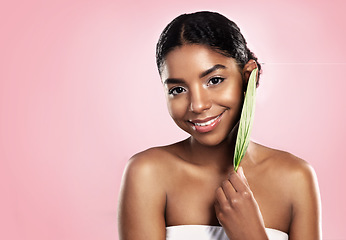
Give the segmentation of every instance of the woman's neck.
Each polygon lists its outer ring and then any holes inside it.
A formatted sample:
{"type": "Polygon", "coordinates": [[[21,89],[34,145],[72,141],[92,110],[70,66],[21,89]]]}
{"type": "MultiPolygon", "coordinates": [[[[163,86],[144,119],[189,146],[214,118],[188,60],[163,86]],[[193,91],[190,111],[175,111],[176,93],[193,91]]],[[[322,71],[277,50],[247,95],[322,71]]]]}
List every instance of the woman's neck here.
{"type": "Polygon", "coordinates": [[[210,167],[222,169],[222,171],[229,168],[229,167],[233,166],[233,158],[235,143],[235,137],[230,136],[219,144],[214,146],[207,146],[200,143],[191,137],[184,141],[184,149],[186,154],[186,158],[189,162],[207,167],[210,167]]]}

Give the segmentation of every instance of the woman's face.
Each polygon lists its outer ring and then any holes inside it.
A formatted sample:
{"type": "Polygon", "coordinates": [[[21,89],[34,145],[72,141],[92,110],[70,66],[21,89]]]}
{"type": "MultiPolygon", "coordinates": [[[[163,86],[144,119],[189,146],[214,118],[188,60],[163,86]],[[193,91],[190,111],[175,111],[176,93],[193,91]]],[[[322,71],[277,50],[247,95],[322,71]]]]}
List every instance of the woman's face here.
{"type": "Polygon", "coordinates": [[[207,145],[216,145],[224,141],[239,119],[244,96],[242,76],[234,59],[220,54],[203,45],[184,45],[173,50],[167,54],[162,70],[161,78],[165,88],[167,103],[170,115],[179,127],[190,134],[196,140],[202,144],[207,145]]]}

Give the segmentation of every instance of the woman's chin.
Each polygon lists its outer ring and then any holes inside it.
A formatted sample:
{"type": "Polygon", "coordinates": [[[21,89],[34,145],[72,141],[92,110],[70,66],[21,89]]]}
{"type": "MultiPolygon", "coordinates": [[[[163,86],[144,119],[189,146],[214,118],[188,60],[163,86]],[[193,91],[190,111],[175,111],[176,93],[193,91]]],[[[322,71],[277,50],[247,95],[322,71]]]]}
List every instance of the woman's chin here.
{"type": "Polygon", "coordinates": [[[216,131],[204,132],[199,132],[194,129],[190,128],[188,128],[184,126],[184,128],[181,127],[181,129],[188,133],[190,136],[190,142],[193,143],[198,143],[201,145],[208,147],[215,147],[225,142],[231,142],[229,141],[232,137],[230,136],[233,135],[231,131],[216,131]]]}
{"type": "Polygon", "coordinates": [[[199,136],[195,136],[191,135],[191,141],[192,143],[196,142],[200,144],[201,145],[208,147],[216,147],[223,143],[227,140],[227,137],[218,136],[213,135],[215,136],[208,134],[210,135],[204,134],[206,135],[199,136]]]}

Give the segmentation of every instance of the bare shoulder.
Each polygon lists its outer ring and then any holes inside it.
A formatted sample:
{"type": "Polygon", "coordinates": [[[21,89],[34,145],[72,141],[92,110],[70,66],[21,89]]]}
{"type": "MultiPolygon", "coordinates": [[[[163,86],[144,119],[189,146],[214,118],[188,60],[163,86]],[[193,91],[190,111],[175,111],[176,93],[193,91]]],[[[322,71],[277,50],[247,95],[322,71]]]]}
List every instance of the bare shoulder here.
{"type": "Polygon", "coordinates": [[[143,189],[147,188],[153,191],[152,186],[156,186],[154,188],[162,192],[164,186],[161,178],[164,176],[167,169],[167,165],[165,160],[170,158],[169,153],[163,148],[156,147],[141,152],[136,154],[129,159],[125,168],[122,181],[122,189],[132,188],[138,185],[138,189],[143,189]]]}
{"type": "Polygon", "coordinates": [[[123,175],[122,183],[120,191],[118,211],[118,226],[120,239],[163,239],[165,234],[165,215],[166,197],[169,168],[173,161],[174,156],[167,147],[158,147],[146,150],[135,155],[129,160],[123,175]]]}
{"type": "Polygon", "coordinates": [[[282,189],[278,191],[284,191],[285,196],[287,196],[295,209],[299,208],[299,206],[311,204],[318,208],[319,202],[319,193],[317,177],[313,167],[306,161],[288,152],[270,148],[255,143],[258,154],[262,160],[260,164],[261,166],[262,172],[271,177],[271,182],[282,189]]]}
{"type": "MultiPolygon", "coordinates": [[[[290,208],[289,217],[289,235],[291,240],[302,239],[321,239],[321,209],[320,196],[316,174],[312,166],[306,161],[288,152],[270,148],[254,143],[253,144],[253,157],[258,160],[255,169],[257,174],[256,183],[259,182],[260,186],[264,186],[280,198],[278,205],[290,208]]],[[[270,209],[274,208],[274,204],[272,204],[270,209]]]]}
{"type": "Polygon", "coordinates": [[[176,169],[179,164],[178,163],[181,159],[178,155],[176,149],[179,148],[179,143],[170,145],[151,148],[136,154],[130,158],[126,166],[123,176],[122,184],[122,188],[126,188],[130,186],[140,185],[142,190],[146,188],[149,190],[147,192],[154,190],[151,186],[155,186],[155,190],[161,193],[164,194],[167,190],[169,183],[173,177],[174,169],[176,169]]]}
{"type": "Polygon", "coordinates": [[[306,161],[288,152],[267,147],[261,145],[253,142],[253,147],[255,153],[256,159],[259,159],[258,164],[258,170],[261,174],[265,184],[274,188],[278,191],[285,195],[285,197],[290,198],[291,203],[298,202],[300,198],[304,198],[308,195],[313,195],[318,196],[319,194],[316,174],[312,166],[306,161]]]}
{"type": "Polygon", "coordinates": [[[172,151],[170,151],[170,146],[164,146],[162,147],[157,147],[151,148],[136,154],[132,157],[130,159],[127,164],[125,171],[125,174],[129,174],[132,177],[137,178],[141,178],[145,177],[145,179],[155,178],[157,180],[161,177],[167,176],[167,173],[174,163],[174,159],[176,159],[176,157],[172,151]]]}
{"type": "Polygon", "coordinates": [[[299,182],[303,180],[310,181],[315,177],[315,172],[312,166],[306,161],[301,158],[296,156],[293,154],[286,151],[271,148],[255,143],[255,148],[259,157],[261,165],[262,165],[269,171],[274,171],[278,173],[282,176],[289,177],[291,182],[293,180],[299,182]]]}

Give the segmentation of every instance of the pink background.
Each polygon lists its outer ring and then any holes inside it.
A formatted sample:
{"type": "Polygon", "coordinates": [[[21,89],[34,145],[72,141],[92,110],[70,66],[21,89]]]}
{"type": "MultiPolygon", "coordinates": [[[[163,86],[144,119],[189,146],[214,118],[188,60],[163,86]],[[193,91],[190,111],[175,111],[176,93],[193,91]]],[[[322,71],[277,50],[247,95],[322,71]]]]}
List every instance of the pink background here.
{"type": "Polygon", "coordinates": [[[23,1],[1,2],[0,13],[0,174],[0,239],[36,239],[65,240],[72,239],[117,239],[116,216],[117,199],[122,172],[126,162],[133,154],[152,146],[168,144],[186,137],[185,133],[176,127],[167,112],[163,92],[155,63],[155,45],[161,31],[168,22],[181,13],[202,10],[219,11],[235,21],[240,26],[252,49],[264,64],[261,82],[259,89],[253,139],[265,145],[289,151],[306,160],[315,168],[319,179],[323,210],[323,239],[346,239],[345,148],[343,140],[346,134],[346,102],[343,95],[346,89],[345,72],[346,65],[345,4],[341,1],[251,1],[204,1],[200,0],[136,1],[85,0],[23,1]]]}

